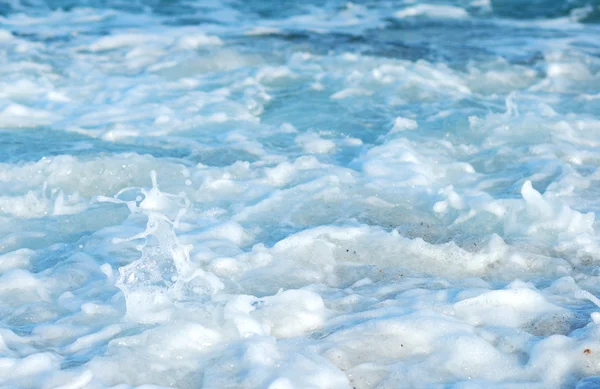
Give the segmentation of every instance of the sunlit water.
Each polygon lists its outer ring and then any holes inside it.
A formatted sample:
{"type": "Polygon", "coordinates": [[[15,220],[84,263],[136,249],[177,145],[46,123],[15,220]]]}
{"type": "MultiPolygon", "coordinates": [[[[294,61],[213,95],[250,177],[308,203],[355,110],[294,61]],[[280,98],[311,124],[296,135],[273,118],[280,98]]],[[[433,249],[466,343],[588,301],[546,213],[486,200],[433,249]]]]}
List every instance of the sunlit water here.
{"type": "Polygon", "coordinates": [[[4,0],[0,4],[0,388],[128,388],[149,385],[172,388],[600,388],[600,368],[600,227],[596,217],[600,208],[600,4],[594,0],[554,1],[531,0],[381,1],[245,1],[4,0]]]}

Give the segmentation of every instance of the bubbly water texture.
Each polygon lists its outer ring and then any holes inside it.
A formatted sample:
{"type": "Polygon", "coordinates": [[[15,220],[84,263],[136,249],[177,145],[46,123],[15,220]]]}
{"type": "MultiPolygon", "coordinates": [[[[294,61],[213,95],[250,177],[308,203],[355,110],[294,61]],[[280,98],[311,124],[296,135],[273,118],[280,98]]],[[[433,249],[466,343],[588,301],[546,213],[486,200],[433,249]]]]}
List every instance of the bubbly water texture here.
{"type": "Polygon", "coordinates": [[[600,6],[596,0],[315,1],[173,0],[13,0],[0,3],[0,388],[143,388],[598,388],[600,381],[600,154],[600,6]]]}

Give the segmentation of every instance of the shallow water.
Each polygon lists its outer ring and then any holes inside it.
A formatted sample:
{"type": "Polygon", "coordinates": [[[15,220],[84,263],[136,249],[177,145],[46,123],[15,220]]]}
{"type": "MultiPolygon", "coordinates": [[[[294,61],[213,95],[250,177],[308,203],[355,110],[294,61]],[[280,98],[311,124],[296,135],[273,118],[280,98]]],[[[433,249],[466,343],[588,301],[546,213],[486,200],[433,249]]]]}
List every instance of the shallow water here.
{"type": "Polygon", "coordinates": [[[552,1],[499,0],[413,1],[119,1],[16,0],[0,2],[0,383],[3,388],[471,388],[591,388],[600,386],[600,228],[596,216],[600,211],[600,6],[596,0],[552,1]]]}

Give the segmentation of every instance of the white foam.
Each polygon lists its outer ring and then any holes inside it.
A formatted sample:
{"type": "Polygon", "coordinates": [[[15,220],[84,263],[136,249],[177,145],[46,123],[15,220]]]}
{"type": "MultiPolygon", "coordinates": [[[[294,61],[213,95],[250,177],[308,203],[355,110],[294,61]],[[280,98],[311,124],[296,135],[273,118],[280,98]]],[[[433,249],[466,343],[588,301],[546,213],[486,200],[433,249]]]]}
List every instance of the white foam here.
{"type": "Polygon", "coordinates": [[[49,112],[42,110],[30,108],[19,104],[11,104],[8,106],[3,108],[0,112],[0,128],[35,128],[35,127],[47,125],[53,122],[56,117],[49,112]]]}
{"type": "Polygon", "coordinates": [[[372,95],[373,92],[370,91],[366,89],[360,88],[348,88],[343,90],[342,90],[331,95],[332,100],[333,99],[345,99],[350,97],[361,96],[368,96],[372,95]]]}
{"type": "Polygon", "coordinates": [[[0,273],[3,273],[11,269],[18,268],[28,268],[30,265],[31,258],[35,255],[35,251],[28,249],[21,249],[10,252],[0,255],[0,273]]]}
{"type": "Polygon", "coordinates": [[[418,128],[418,124],[415,120],[401,117],[398,117],[394,119],[393,126],[389,133],[393,133],[398,132],[409,130],[414,130],[418,128]]]}
{"type": "Polygon", "coordinates": [[[14,38],[11,32],[9,31],[4,30],[0,30],[0,42],[6,42],[10,41],[14,38]]]}
{"type": "Polygon", "coordinates": [[[308,153],[313,154],[325,154],[333,152],[336,146],[334,142],[328,139],[323,139],[319,134],[315,133],[305,133],[307,134],[302,134],[296,137],[296,143],[302,146],[303,150],[308,153]]]}
{"type": "Polygon", "coordinates": [[[178,39],[178,44],[181,48],[188,49],[196,49],[203,46],[219,46],[223,44],[223,41],[219,37],[215,36],[211,36],[203,34],[197,34],[193,35],[187,35],[178,39]]]}
{"type": "Polygon", "coordinates": [[[78,7],[53,11],[14,1],[0,19],[0,135],[3,146],[0,169],[0,386],[13,388],[371,388],[375,387],[540,388],[590,386],[600,374],[598,272],[600,245],[597,227],[600,135],[596,25],[576,22],[592,16],[587,9],[574,10],[570,16],[551,20],[514,20],[496,17],[493,2],[472,0],[440,4],[332,4],[327,7],[288,3],[285,8],[229,2],[129,5],[110,3],[110,9],[78,7]],[[442,38],[451,32],[458,38],[451,45],[442,38]],[[400,34],[403,45],[390,44],[400,34]]]}
{"type": "Polygon", "coordinates": [[[282,338],[297,337],[319,328],[323,325],[326,313],[322,298],[317,294],[312,292],[300,290],[290,290],[279,293],[274,296],[264,298],[259,302],[258,307],[252,314],[268,331],[268,333],[278,338],[282,338]]]}
{"type": "Polygon", "coordinates": [[[419,4],[414,6],[410,6],[394,13],[394,17],[401,18],[419,17],[441,18],[460,19],[467,18],[469,15],[465,9],[458,7],[446,5],[424,4],[419,4]]]}
{"type": "Polygon", "coordinates": [[[112,50],[121,48],[126,47],[135,46],[146,43],[154,37],[143,34],[127,33],[129,34],[122,34],[106,36],[99,39],[89,46],[89,49],[93,51],[99,51],[112,50]]]}
{"type": "Polygon", "coordinates": [[[256,36],[278,34],[282,32],[279,28],[273,27],[262,27],[258,26],[250,29],[244,32],[245,35],[254,36],[256,36]]]}

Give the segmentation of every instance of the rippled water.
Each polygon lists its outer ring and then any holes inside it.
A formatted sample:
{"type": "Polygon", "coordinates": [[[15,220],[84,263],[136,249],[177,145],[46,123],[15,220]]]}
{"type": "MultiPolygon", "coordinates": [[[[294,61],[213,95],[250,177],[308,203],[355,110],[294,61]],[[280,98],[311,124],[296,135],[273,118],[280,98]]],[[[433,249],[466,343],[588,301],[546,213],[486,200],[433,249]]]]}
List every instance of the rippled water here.
{"type": "Polygon", "coordinates": [[[0,2],[0,387],[5,388],[273,388],[600,388],[600,227],[596,219],[600,203],[600,4],[595,0],[551,1],[534,0],[378,1],[241,1],[9,0],[0,2]]]}

